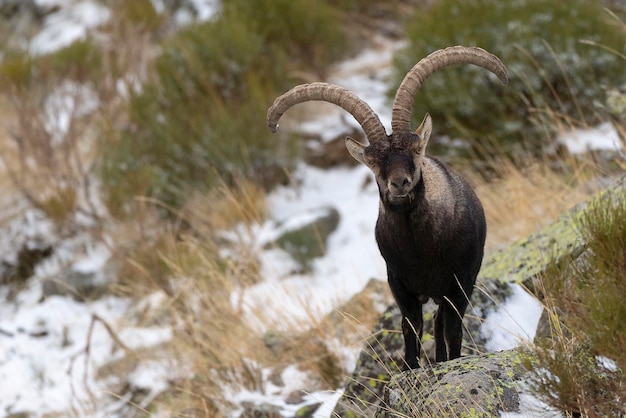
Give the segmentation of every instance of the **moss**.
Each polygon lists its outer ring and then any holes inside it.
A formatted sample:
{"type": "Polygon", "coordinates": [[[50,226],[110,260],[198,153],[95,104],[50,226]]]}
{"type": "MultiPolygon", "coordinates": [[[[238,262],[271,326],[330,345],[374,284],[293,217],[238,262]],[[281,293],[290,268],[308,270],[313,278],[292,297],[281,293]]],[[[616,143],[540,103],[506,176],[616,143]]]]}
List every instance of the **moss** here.
{"type": "Polygon", "coordinates": [[[297,229],[287,231],[275,241],[277,245],[288,253],[307,271],[311,268],[311,264],[314,259],[323,256],[326,252],[326,244],[328,236],[337,228],[340,218],[339,212],[334,207],[329,207],[321,210],[317,219],[297,229]]]}
{"type": "MultiPolygon", "coordinates": [[[[480,356],[469,356],[421,369],[409,371],[393,377],[385,390],[385,401],[387,408],[379,410],[377,417],[396,416],[400,414],[423,416],[497,416],[500,411],[511,411],[516,409],[519,404],[515,380],[509,379],[507,371],[516,368],[520,369],[517,359],[519,351],[513,350],[508,352],[492,353],[480,356]]],[[[518,377],[521,375],[515,371],[513,375],[518,377]]]]}
{"type": "Polygon", "coordinates": [[[304,418],[313,417],[316,410],[320,407],[321,403],[314,403],[316,404],[306,405],[302,407],[297,410],[294,416],[297,418],[304,418]]]}

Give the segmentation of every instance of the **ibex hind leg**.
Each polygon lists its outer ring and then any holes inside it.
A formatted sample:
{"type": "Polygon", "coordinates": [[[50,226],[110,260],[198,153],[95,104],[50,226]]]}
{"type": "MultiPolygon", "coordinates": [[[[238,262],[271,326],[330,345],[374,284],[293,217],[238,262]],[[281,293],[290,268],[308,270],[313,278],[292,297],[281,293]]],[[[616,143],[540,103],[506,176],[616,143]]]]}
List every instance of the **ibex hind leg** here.
{"type": "Polygon", "coordinates": [[[435,358],[436,362],[448,361],[448,356],[444,334],[444,319],[443,308],[445,303],[441,303],[443,304],[439,304],[438,309],[435,316],[434,327],[434,333],[436,354],[435,358]]]}
{"type": "Polygon", "coordinates": [[[421,348],[421,340],[423,323],[421,313],[421,304],[419,307],[419,315],[403,316],[402,321],[402,331],[404,336],[405,346],[405,363],[404,368],[405,370],[419,368],[420,366],[419,360],[421,348]]]}
{"type": "Polygon", "coordinates": [[[446,347],[447,345],[447,361],[461,357],[461,351],[463,332],[463,326],[462,322],[465,311],[468,305],[468,301],[464,298],[461,299],[444,301],[440,306],[442,313],[443,331],[446,347]]]}

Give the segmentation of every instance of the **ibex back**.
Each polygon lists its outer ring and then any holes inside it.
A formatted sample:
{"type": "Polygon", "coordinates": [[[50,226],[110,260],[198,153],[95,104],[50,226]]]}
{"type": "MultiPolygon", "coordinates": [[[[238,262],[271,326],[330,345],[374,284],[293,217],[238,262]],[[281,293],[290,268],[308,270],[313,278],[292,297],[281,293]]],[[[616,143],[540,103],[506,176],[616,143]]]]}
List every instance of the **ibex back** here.
{"type": "Polygon", "coordinates": [[[378,117],[369,106],[353,93],[341,87],[325,83],[311,83],[298,86],[276,99],[268,111],[268,126],[273,133],[278,129],[277,122],[285,111],[295,104],[313,100],[324,101],[338,105],[353,115],[363,129],[370,144],[365,145],[346,137],[346,147],[354,158],[371,169],[375,176],[380,196],[379,214],[375,230],[378,246],[387,266],[389,286],[402,313],[402,326],[405,342],[405,361],[408,368],[419,367],[423,323],[422,306],[430,297],[439,305],[435,320],[436,362],[460,357],[463,330],[462,321],[482,262],[486,232],[486,224],[483,209],[475,193],[466,181],[442,162],[424,154],[432,131],[432,122],[428,114],[414,133],[410,128],[411,109],[415,95],[425,79],[438,70],[454,64],[474,64],[485,68],[497,75],[503,84],[507,84],[507,70],[497,57],[479,48],[457,46],[436,51],[420,61],[408,72],[398,89],[393,105],[392,118],[392,134],[388,135],[378,117]]]}

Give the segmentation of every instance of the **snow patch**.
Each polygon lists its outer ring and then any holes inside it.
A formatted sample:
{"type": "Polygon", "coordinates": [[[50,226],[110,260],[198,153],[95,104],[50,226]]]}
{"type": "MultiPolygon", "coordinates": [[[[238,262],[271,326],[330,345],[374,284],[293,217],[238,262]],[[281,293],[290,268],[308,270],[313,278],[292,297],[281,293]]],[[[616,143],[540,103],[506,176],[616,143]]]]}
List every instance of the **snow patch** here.
{"type": "Polygon", "coordinates": [[[327,256],[312,261],[312,272],[307,274],[292,274],[294,265],[283,251],[273,249],[258,252],[261,267],[265,280],[257,285],[238,291],[232,298],[233,302],[241,304],[247,320],[261,330],[274,329],[286,330],[295,327],[307,327],[362,290],[371,278],[385,279],[386,269],[374,238],[374,228],[378,211],[378,193],[369,171],[364,167],[323,170],[301,164],[294,175],[298,188],[286,187],[279,188],[269,195],[267,200],[272,219],[254,229],[258,235],[252,239],[258,243],[273,237],[277,237],[284,219],[300,219],[297,215],[314,213],[321,206],[333,206],[340,212],[340,221],[336,230],[329,238],[327,244],[327,256]]]}
{"type": "Polygon", "coordinates": [[[62,7],[58,11],[47,16],[44,21],[44,28],[31,40],[29,51],[33,56],[48,54],[67,46],[74,42],[85,38],[88,31],[106,22],[110,18],[111,14],[109,9],[96,2],[90,1],[84,1],[72,3],[57,1],[40,1],[37,3],[41,5],[52,6],[58,5],[62,7]]]}
{"type": "Polygon", "coordinates": [[[511,284],[512,293],[503,304],[493,311],[487,314],[485,321],[481,327],[481,333],[488,341],[485,347],[490,351],[497,351],[510,349],[519,346],[521,342],[533,340],[543,308],[541,304],[518,284],[511,284]]]}
{"type": "Polygon", "coordinates": [[[593,128],[587,129],[580,129],[569,131],[558,136],[557,142],[565,146],[571,154],[579,154],[596,150],[607,150],[620,152],[625,150],[618,133],[614,127],[610,122],[605,122],[593,128]]]}

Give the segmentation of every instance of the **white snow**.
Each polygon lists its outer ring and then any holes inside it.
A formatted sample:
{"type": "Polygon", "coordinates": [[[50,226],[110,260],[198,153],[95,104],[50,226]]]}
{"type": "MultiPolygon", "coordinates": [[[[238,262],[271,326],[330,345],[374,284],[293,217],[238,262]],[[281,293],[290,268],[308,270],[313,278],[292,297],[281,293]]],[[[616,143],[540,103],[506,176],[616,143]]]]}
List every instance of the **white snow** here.
{"type": "MultiPolygon", "coordinates": [[[[79,416],[92,416],[93,411],[86,407],[94,397],[99,401],[109,389],[107,385],[96,378],[97,369],[123,353],[105,327],[97,321],[92,323],[94,315],[105,320],[112,326],[126,346],[132,349],[156,345],[170,339],[172,330],[168,328],[148,328],[124,327],[125,322],[124,316],[131,306],[131,300],[110,297],[106,297],[90,303],[77,302],[68,297],[52,296],[40,302],[40,287],[35,281],[25,290],[20,292],[13,303],[4,302],[0,307],[0,391],[0,414],[30,412],[36,415],[51,412],[66,412],[71,409],[79,411],[79,416]]],[[[167,385],[167,380],[153,376],[146,388],[167,385]]]]}
{"type": "Polygon", "coordinates": [[[500,418],[559,418],[563,417],[563,413],[551,407],[527,392],[527,389],[522,387],[519,392],[520,400],[520,412],[500,412],[500,418]]]}
{"type": "MultiPolygon", "coordinates": [[[[327,81],[352,91],[369,105],[378,116],[388,133],[391,132],[391,102],[387,96],[390,83],[392,58],[395,51],[402,47],[403,42],[392,42],[383,38],[375,38],[373,42],[375,47],[367,48],[355,57],[339,64],[327,81]]],[[[321,141],[327,141],[349,131],[349,127],[358,129],[362,129],[357,121],[343,109],[332,105],[320,104],[326,111],[321,118],[310,119],[302,121],[298,128],[301,132],[321,137],[321,141]]]]}
{"type": "Polygon", "coordinates": [[[580,129],[569,131],[558,136],[557,142],[564,145],[572,154],[580,154],[585,152],[597,150],[624,151],[624,146],[621,141],[618,133],[613,125],[609,122],[605,122],[595,127],[587,129],[580,129]]]}
{"type": "Polygon", "coordinates": [[[306,217],[317,209],[330,205],[339,211],[341,218],[338,228],[330,237],[327,244],[327,256],[314,260],[311,274],[292,274],[294,265],[281,250],[260,251],[261,271],[266,280],[233,296],[233,300],[241,303],[248,321],[261,330],[308,326],[325,315],[360,291],[371,278],[385,279],[385,266],[376,246],[373,232],[377,214],[378,198],[376,187],[372,182],[370,172],[364,167],[323,170],[302,164],[294,175],[299,187],[281,187],[267,197],[271,219],[258,229],[257,241],[263,244],[266,238],[277,237],[275,230],[282,220],[291,219],[298,214],[306,217]],[[268,305],[267,300],[275,301],[268,305]]]}
{"type": "Polygon", "coordinates": [[[69,130],[71,121],[96,110],[99,104],[96,96],[92,90],[86,86],[75,83],[66,82],[61,85],[47,97],[45,104],[45,109],[46,119],[45,124],[46,130],[51,137],[53,145],[59,145],[64,141],[69,130]]]}
{"type": "MultiPolygon", "coordinates": [[[[374,239],[374,229],[378,208],[378,193],[371,174],[364,166],[323,170],[301,164],[293,175],[294,185],[278,188],[268,196],[269,217],[266,221],[245,231],[225,231],[225,238],[253,248],[259,255],[263,280],[256,285],[233,293],[231,302],[241,307],[247,320],[260,331],[301,328],[322,317],[360,291],[371,278],[386,279],[385,266],[374,239]],[[327,255],[314,261],[310,274],[298,273],[297,263],[281,250],[263,248],[285,228],[302,222],[327,205],[335,207],[340,212],[340,224],[328,240],[327,255]]],[[[77,416],[98,416],[93,409],[106,396],[109,382],[97,380],[97,368],[124,354],[102,323],[93,322],[94,315],[107,321],[125,345],[134,350],[158,345],[172,339],[172,329],[163,327],[138,327],[129,320],[133,311],[160,305],[165,295],[157,292],[132,306],[132,300],[110,297],[87,303],[78,302],[69,297],[53,296],[41,301],[41,282],[35,278],[12,301],[5,301],[8,290],[0,288],[0,409],[0,415],[29,411],[34,418],[48,413],[74,411],[77,416]]],[[[386,96],[392,55],[401,44],[378,39],[376,46],[337,67],[329,81],[351,89],[372,107],[388,130],[390,125],[390,107],[386,96]]],[[[60,10],[45,17],[43,30],[33,38],[29,51],[34,55],[45,54],[86,36],[88,31],[110,19],[110,10],[96,1],[36,0],[39,5],[60,6],[60,10]]],[[[511,297],[495,311],[489,313],[482,328],[482,334],[489,338],[488,350],[496,351],[514,347],[533,338],[541,311],[541,305],[519,286],[513,285],[511,297]]],[[[269,402],[280,407],[287,413],[295,413],[296,406],[283,402],[288,392],[300,389],[307,380],[307,374],[290,365],[281,375],[286,386],[277,386],[268,381],[269,370],[264,371],[263,390],[233,392],[231,400],[269,402]]],[[[594,128],[562,135],[559,140],[575,154],[590,149],[622,149],[615,130],[607,123],[594,128]]],[[[165,388],[173,375],[179,373],[171,363],[143,361],[128,377],[129,384],[151,390],[149,398],[165,388]]],[[[49,127],[60,142],[67,131],[67,112],[91,111],[95,105],[86,93],[74,101],[61,93],[50,101],[49,127]]],[[[15,237],[49,237],[50,243],[57,242],[52,226],[35,212],[26,212],[24,219],[0,235],[0,249],[7,250],[15,237]]],[[[339,107],[323,117],[303,122],[297,129],[317,134],[325,132],[324,141],[359,125],[339,107]]],[[[91,245],[78,255],[67,247],[61,248],[61,257],[77,271],[91,273],[101,271],[110,255],[107,245],[91,245]]],[[[304,397],[305,403],[323,402],[315,414],[318,418],[330,417],[335,404],[341,395],[341,390],[313,392],[304,397]]],[[[522,412],[504,417],[553,417],[552,412],[530,395],[522,394],[522,412]]],[[[201,20],[209,19],[219,11],[219,0],[191,0],[201,20]]],[[[341,347],[337,341],[326,341],[350,369],[355,365],[358,347],[341,347]]],[[[51,262],[38,267],[38,278],[59,274],[60,265],[51,262]]]]}
{"type": "Polygon", "coordinates": [[[72,264],[72,270],[84,274],[100,272],[112,255],[108,246],[102,243],[95,243],[86,249],[86,253],[84,257],[79,258],[72,264]]]}
{"type": "Polygon", "coordinates": [[[196,10],[197,14],[197,18],[202,21],[211,19],[219,10],[221,6],[221,0],[190,0],[196,10]]]}
{"type": "Polygon", "coordinates": [[[40,0],[38,3],[44,3],[48,6],[55,5],[63,6],[57,11],[45,17],[43,29],[31,40],[29,51],[32,55],[43,55],[49,53],[69,45],[73,42],[85,38],[89,30],[94,28],[106,22],[110,17],[111,13],[108,8],[94,1],[67,2],[59,2],[48,1],[44,2],[40,0]]]}
{"type": "Polygon", "coordinates": [[[489,340],[485,347],[490,351],[497,351],[509,349],[519,346],[523,342],[533,341],[534,336],[543,308],[537,299],[524,290],[520,285],[512,284],[511,287],[512,293],[503,305],[499,306],[496,310],[489,313],[481,327],[481,333],[489,340]]]}

